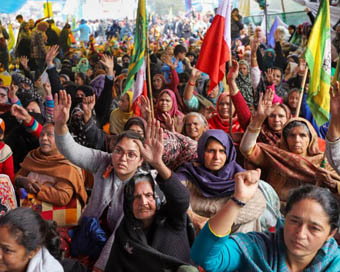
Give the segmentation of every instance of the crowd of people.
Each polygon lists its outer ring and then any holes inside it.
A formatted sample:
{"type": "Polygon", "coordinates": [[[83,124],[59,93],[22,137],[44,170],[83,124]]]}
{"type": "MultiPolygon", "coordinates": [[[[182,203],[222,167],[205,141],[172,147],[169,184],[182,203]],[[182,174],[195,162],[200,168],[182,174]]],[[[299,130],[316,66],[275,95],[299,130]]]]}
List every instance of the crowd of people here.
{"type": "MultiPolygon", "coordinates": [[[[128,20],[96,21],[89,24],[84,18],[75,29],[67,21],[61,30],[52,19],[26,20],[20,14],[16,18],[20,25],[15,45],[9,52],[7,45],[8,33],[3,25],[0,30],[0,271],[12,272],[63,271],[326,271],[339,271],[340,261],[339,240],[340,188],[340,88],[337,82],[331,89],[330,122],[318,127],[307,102],[309,75],[303,89],[302,82],[307,67],[304,52],[314,21],[314,15],[307,9],[311,21],[298,26],[278,27],[275,33],[275,47],[269,46],[262,28],[244,24],[238,10],[234,8],[231,19],[232,61],[226,67],[225,78],[211,90],[209,75],[200,71],[196,65],[205,33],[213,19],[213,15],[192,14],[184,19],[163,20],[156,17],[149,22],[150,56],[149,96],[142,95],[135,102],[133,90],[125,90],[129,65],[133,50],[134,23],[128,20]]],[[[335,37],[332,41],[332,66],[334,70],[340,54],[340,23],[334,26],[335,37]]]]}

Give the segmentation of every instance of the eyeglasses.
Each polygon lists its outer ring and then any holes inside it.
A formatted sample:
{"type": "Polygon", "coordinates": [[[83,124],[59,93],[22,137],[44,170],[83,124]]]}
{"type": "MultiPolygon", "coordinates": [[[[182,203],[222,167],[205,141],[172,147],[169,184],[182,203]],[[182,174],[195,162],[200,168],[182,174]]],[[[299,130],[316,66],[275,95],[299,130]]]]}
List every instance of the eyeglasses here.
{"type": "Polygon", "coordinates": [[[118,156],[121,157],[126,154],[126,156],[127,160],[131,161],[135,160],[138,156],[135,152],[131,151],[125,151],[122,149],[118,147],[117,147],[113,149],[113,154],[118,156]]]}

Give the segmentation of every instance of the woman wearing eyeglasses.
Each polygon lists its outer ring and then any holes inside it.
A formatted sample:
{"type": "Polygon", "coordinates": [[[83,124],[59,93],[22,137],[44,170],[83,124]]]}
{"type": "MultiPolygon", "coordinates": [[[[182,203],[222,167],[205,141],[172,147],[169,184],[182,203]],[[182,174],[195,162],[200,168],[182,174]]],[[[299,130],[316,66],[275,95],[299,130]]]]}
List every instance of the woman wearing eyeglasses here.
{"type": "Polygon", "coordinates": [[[100,256],[95,265],[95,271],[100,271],[104,270],[114,239],[114,232],[115,228],[122,218],[123,212],[123,192],[124,184],[137,172],[143,161],[139,148],[135,141],[143,141],[141,136],[137,133],[132,131],[126,131],[119,136],[115,143],[112,154],[89,148],[80,145],[75,142],[69,132],[67,126],[67,121],[69,117],[69,112],[71,104],[71,98],[65,91],[61,91],[59,95],[59,100],[55,98],[55,109],[54,113],[55,129],[55,140],[58,149],[65,157],[78,166],[85,169],[93,174],[94,178],[94,183],[92,192],[87,205],[83,212],[82,217],[90,217],[95,218],[99,221],[102,228],[106,233],[109,238],[101,251],[100,256]]]}

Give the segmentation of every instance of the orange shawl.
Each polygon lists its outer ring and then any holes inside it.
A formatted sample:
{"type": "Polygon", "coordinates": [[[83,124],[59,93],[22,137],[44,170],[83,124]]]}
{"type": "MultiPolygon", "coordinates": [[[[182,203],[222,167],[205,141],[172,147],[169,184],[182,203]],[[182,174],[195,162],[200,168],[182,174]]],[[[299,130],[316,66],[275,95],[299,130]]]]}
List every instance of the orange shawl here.
{"type": "Polygon", "coordinates": [[[21,167],[20,171],[33,172],[37,173],[51,176],[56,178],[65,180],[71,183],[73,187],[75,192],[80,198],[80,199],[84,205],[87,200],[87,194],[85,189],[83,177],[80,168],[76,166],[66,159],[63,155],[58,152],[51,155],[46,155],[42,153],[40,147],[33,150],[28,153],[24,160],[20,165],[21,167]]]}

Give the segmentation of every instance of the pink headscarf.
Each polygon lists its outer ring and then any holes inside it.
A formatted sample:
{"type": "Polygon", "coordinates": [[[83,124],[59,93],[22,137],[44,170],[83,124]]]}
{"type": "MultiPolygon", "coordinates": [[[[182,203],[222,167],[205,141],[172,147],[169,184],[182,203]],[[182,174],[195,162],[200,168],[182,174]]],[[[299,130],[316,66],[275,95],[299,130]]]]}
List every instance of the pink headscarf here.
{"type": "Polygon", "coordinates": [[[175,93],[171,90],[169,89],[165,89],[161,91],[158,97],[157,103],[155,109],[155,118],[160,121],[163,122],[165,121],[163,115],[163,111],[162,113],[159,109],[159,101],[161,97],[164,93],[166,93],[171,97],[172,103],[172,107],[168,113],[171,117],[176,117],[174,116],[181,117],[185,115],[180,111],[179,111],[175,93]]]}

